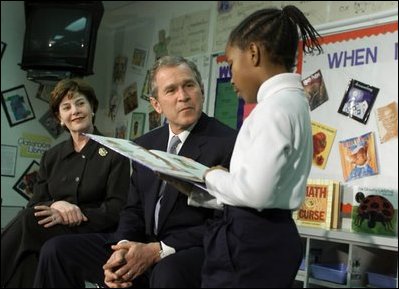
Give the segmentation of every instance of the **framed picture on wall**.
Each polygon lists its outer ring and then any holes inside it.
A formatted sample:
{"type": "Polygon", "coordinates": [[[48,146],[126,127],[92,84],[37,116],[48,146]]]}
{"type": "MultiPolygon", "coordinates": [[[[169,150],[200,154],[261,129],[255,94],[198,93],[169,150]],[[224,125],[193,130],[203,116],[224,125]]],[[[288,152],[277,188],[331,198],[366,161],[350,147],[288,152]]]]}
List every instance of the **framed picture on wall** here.
{"type": "Polygon", "coordinates": [[[148,116],[149,120],[149,130],[151,130],[155,128],[160,126],[161,124],[161,115],[154,110],[150,112],[149,112],[148,116]]]}
{"type": "Polygon", "coordinates": [[[64,129],[53,115],[51,111],[52,110],[47,110],[47,111],[39,120],[39,121],[46,129],[54,139],[55,139],[64,132],[64,129]]]}
{"type": "Polygon", "coordinates": [[[13,189],[23,197],[28,200],[32,197],[33,193],[33,187],[37,181],[37,177],[40,166],[38,162],[34,160],[31,163],[24,172],[18,180],[13,187],[13,189]]]}
{"type": "Polygon", "coordinates": [[[1,41],[1,57],[2,57],[7,45],[5,42],[1,41]]]}
{"type": "Polygon", "coordinates": [[[10,177],[15,177],[15,173],[17,154],[17,146],[7,145],[3,145],[2,143],[1,148],[1,176],[10,177]]]}
{"type": "Polygon", "coordinates": [[[147,56],[147,50],[142,48],[134,48],[133,50],[131,63],[133,68],[136,68],[141,69],[145,67],[147,56]]]}
{"type": "Polygon", "coordinates": [[[132,113],[132,116],[130,130],[129,139],[132,140],[133,140],[142,135],[144,132],[145,119],[146,115],[145,113],[132,113]]]}
{"type": "Polygon", "coordinates": [[[34,119],[35,115],[27,93],[24,84],[4,91],[2,91],[2,97],[1,99],[4,110],[10,126],[11,127],[30,120],[34,119]]]}
{"type": "Polygon", "coordinates": [[[52,89],[53,91],[54,86],[52,85],[48,85],[40,84],[40,85],[37,92],[36,96],[37,98],[46,102],[49,103],[51,94],[52,89]]]}

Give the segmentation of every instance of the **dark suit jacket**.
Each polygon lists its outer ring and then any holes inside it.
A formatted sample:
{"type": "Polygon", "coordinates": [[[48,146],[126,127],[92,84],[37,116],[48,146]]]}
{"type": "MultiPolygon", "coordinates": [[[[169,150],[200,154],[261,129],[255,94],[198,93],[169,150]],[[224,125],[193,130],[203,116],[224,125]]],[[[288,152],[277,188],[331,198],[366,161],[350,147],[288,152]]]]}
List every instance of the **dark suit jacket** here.
{"type": "MultiPolygon", "coordinates": [[[[88,218],[89,222],[82,222],[80,226],[74,227],[78,233],[97,232],[115,230],[118,222],[120,212],[126,203],[127,196],[127,192],[129,188],[129,160],[125,157],[107,148],[92,140],[90,140],[80,153],[76,153],[71,138],[45,152],[42,158],[37,183],[34,188],[34,194],[26,207],[31,207],[41,204],[50,205],[56,201],[64,200],[77,205],[88,218]]],[[[96,129],[94,134],[100,134],[96,129]]]]}
{"type": "MultiPolygon", "coordinates": [[[[155,206],[157,201],[161,180],[149,169],[133,161],[133,169],[131,177],[131,185],[127,205],[122,212],[118,229],[115,233],[113,242],[125,239],[142,242],[161,240],[177,250],[197,246],[202,246],[202,242],[206,220],[213,216],[214,211],[209,209],[187,206],[187,197],[169,185],[166,186],[159,217],[158,235],[154,236],[153,231],[155,206]]],[[[200,119],[181,148],[179,154],[193,159],[207,166],[222,165],[228,168],[236,137],[236,131],[226,126],[215,119],[202,114],[200,119]]],[[[148,149],[154,149],[166,151],[169,134],[168,124],[148,133],[136,140],[138,144],[148,149]]]]}

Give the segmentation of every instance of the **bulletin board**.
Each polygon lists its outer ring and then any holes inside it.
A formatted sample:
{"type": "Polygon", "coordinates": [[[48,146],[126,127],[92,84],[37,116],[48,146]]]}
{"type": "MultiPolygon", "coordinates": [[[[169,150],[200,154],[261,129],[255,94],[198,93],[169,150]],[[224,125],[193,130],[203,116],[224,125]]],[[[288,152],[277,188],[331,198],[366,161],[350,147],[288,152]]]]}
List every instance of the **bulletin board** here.
{"type": "MultiPolygon", "coordinates": [[[[350,181],[349,185],[380,186],[398,188],[398,138],[380,144],[376,116],[377,108],[387,105],[393,101],[398,102],[398,40],[398,25],[397,12],[386,15],[364,18],[356,18],[330,24],[317,29],[323,37],[322,46],[325,52],[321,55],[304,56],[300,48],[298,58],[297,73],[301,74],[303,79],[320,70],[323,76],[329,98],[326,102],[311,111],[311,119],[336,129],[336,135],[326,164],[323,169],[313,166],[309,178],[321,178],[334,179],[345,183],[342,170],[339,149],[339,141],[363,135],[369,132],[374,133],[379,174],[350,181]],[[371,111],[370,116],[365,124],[361,123],[337,112],[343,98],[348,84],[353,79],[377,87],[379,92],[371,111]]],[[[229,67],[223,54],[214,54],[211,58],[210,80],[206,111],[210,115],[214,117],[218,79],[231,78],[229,67]]]]}
{"type": "Polygon", "coordinates": [[[337,129],[335,138],[326,167],[322,169],[312,166],[310,178],[325,178],[336,179],[344,183],[338,145],[339,141],[362,135],[372,131],[375,135],[377,159],[379,168],[379,174],[372,176],[366,177],[351,181],[352,185],[380,186],[398,188],[398,138],[385,143],[380,143],[378,136],[378,130],[375,110],[394,101],[398,103],[398,25],[397,14],[390,22],[374,24],[369,22],[358,24],[356,28],[347,29],[340,27],[342,32],[323,34],[322,46],[325,52],[320,55],[305,56],[299,50],[297,72],[301,74],[303,79],[320,70],[323,76],[329,98],[328,101],[311,111],[311,119],[337,129]],[[368,121],[364,124],[339,113],[338,110],[348,84],[353,79],[371,85],[380,89],[374,104],[368,121]]]}

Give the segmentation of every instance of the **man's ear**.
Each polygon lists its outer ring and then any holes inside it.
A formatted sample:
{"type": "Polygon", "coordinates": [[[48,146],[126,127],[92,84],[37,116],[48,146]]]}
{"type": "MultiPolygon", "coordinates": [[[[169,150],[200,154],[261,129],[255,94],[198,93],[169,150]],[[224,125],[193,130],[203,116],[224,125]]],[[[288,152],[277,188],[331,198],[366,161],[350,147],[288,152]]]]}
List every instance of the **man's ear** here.
{"type": "Polygon", "coordinates": [[[151,96],[150,97],[150,102],[154,109],[158,114],[162,114],[162,108],[158,100],[155,98],[151,96]]]}
{"type": "Polygon", "coordinates": [[[249,45],[249,51],[251,59],[251,61],[254,66],[258,66],[260,62],[261,55],[260,54],[260,48],[258,44],[254,42],[251,42],[249,45]]]}

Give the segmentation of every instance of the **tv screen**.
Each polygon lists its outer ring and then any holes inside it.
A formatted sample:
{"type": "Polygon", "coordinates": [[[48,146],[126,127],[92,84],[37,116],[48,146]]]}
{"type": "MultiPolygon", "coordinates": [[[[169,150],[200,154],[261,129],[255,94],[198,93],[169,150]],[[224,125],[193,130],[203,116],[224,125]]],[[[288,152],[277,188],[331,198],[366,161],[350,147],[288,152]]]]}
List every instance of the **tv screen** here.
{"type": "Polygon", "coordinates": [[[47,2],[25,1],[25,10],[26,26],[21,69],[28,70],[67,71],[79,76],[81,76],[93,74],[93,66],[97,32],[104,10],[103,5],[101,1],[73,1],[69,2],[61,1],[47,2]]]}

